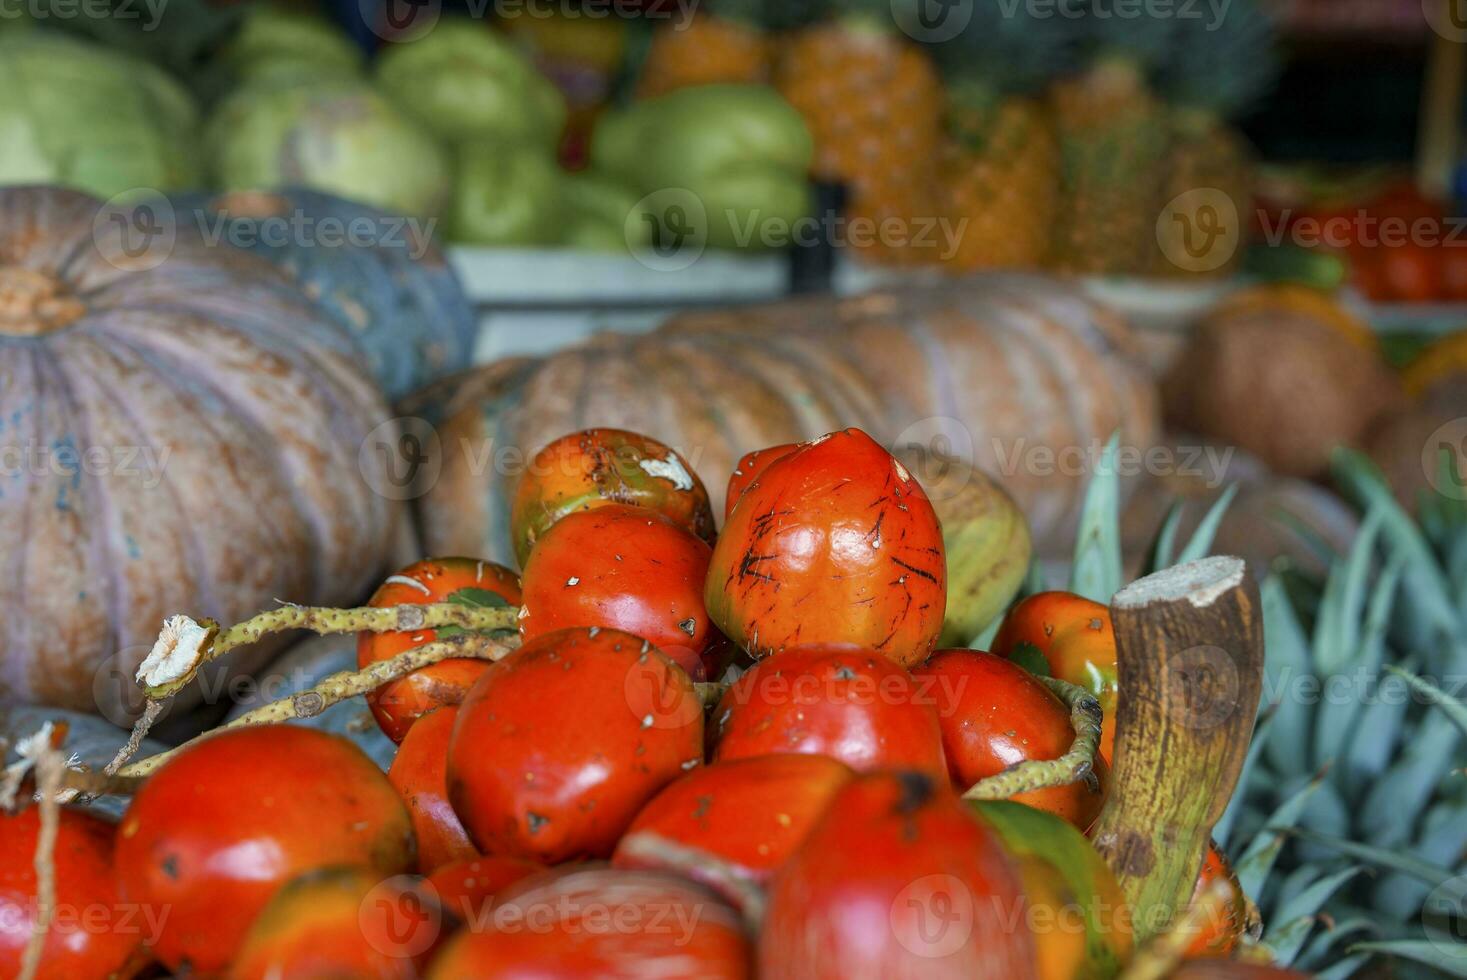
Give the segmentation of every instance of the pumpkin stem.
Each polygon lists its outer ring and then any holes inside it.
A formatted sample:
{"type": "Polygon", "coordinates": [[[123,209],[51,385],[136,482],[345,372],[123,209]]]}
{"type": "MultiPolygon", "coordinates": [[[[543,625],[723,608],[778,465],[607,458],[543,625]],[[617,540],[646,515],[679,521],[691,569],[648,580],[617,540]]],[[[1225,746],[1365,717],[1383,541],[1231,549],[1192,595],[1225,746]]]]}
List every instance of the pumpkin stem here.
{"type": "Polygon", "coordinates": [[[17,266],[0,266],[0,333],[16,336],[38,336],[63,328],[83,316],[86,311],[85,305],[68,291],[60,279],[33,269],[17,266]]]}
{"type": "Polygon", "coordinates": [[[1079,687],[1054,678],[1036,677],[1067,704],[1075,737],[1068,752],[1053,760],[1031,760],[1020,763],[1001,773],[978,781],[963,794],[967,800],[1005,800],[1022,793],[1068,785],[1093,776],[1093,761],[1098,750],[1104,714],[1098,701],[1091,693],[1079,687]]]}

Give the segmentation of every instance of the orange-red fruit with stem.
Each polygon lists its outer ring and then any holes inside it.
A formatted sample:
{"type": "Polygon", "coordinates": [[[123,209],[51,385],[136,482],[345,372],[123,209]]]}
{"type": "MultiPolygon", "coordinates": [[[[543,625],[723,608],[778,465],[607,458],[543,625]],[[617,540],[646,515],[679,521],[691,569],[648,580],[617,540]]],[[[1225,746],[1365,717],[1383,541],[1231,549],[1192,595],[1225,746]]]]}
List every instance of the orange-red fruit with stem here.
{"type": "Polygon", "coordinates": [[[1192,957],[1225,957],[1231,955],[1243,937],[1249,930],[1253,916],[1249,901],[1232,866],[1215,841],[1210,841],[1194,892],[1194,899],[1217,882],[1225,882],[1226,896],[1223,916],[1205,921],[1200,932],[1188,946],[1188,955],[1192,957]]]}
{"type": "Polygon", "coordinates": [[[1029,596],[1016,605],[1006,616],[992,644],[993,653],[1011,659],[1022,658],[1026,644],[1035,648],[1047,663],[1050,676],[1084,688],[1097,697],[1104,713],[1100,752],[1108,760],[1113,757],[1117,695],[1116,646],[1109,610],[1106,606],[1070,592],[1050,591],[1029,596]]]}
{"type": "Polygon", "coordinates": [[[792,646],[822,643],[851,643],[870,648],[905,666],[922,662],[933,650],[942,627],[946,601],[946,570],[939,521],[922,487],[898,461],[861,430],[849,429],[813,440],[769,465],[739,499],[714,548],[705,593],[706,608],[716,625],[757,658],[792,646]]]}
{"type": "MultiPolygon", "coordinates": [[[[1075,734],[1066,704],[1025,669],[994,654],[971,650],[944,650],[912,672],[937,703],[944,751],[954,786],[960,794],[980,780],[1001,773],[1022,762],[1057,759],[1070,750],[1075,734]]],[[[1099,814],[1109,788],[1109,768],[1098,754],[1094,761],[1094,777],[1063,786],[1041,789],[1015,795],[1010,799],[1057,815],[1085,832],[1099,814]]]]}
{"type": "Polygon", "coordinates": [[[448,761],[449,798],[481,852],[530,858],[551,864],[578,857],[606,857],[642,806],[661,788],[702,761],[703,713],[701,701],[688,674],[646,641],[618,630],[566,629],[535,638],[487,671],[464,701],[451,738],[448,761]]]}
{"type": "Polygon", "coordinates": [[[615,628],[647,640],[699,680],[705,668],[701,656],[714,637],[702,599],[710,552],[708,545],[658,512],[643,507],[613,504],[567,515],[548,530],[536,544],[524,569],[520,633],[526,641],[557,630],[573,627],[615,628]]]}
{"type": "Polygon", "coordinates": [[[750,951],[737,915],[708,891],[676,876],[646,872],[571,867],[534,876],[509,889],[497,904],[487,928],[461,930],[432,964],[427,980],[527,980],[531,978],[697,978],[701,980],[746,980],[750,975],[750,951]]]}
{"type": "Polygon", "coordinates": [[[798,448],[799,444],[782,444],[750,452],[741,457],[730,476],[727,487],[724,517],[726,521],[745,490],[754,483],[767,467],[774,462],[785,457],[798,448]]]}
{"type": "Polygon", "coordinates": [[[612,860],[615,867],[669,870],[714,888],[739,907],[751,887],[763,887],[803,841],[834,795],[854,774],[845,764],[821,755],[778,754],[719,762],[697,769],[668,786],[643,808],[619,844],[612,860]]]}
{"type": "Polygon", "coordinates": [[[726,691],[715,712],[712,757],[721,761],[781,753],[829,755],[859,772],[887,768],[914,769],[946,782],[948,769],[943,756],[941,731],[934,703],[907,670],[871,650],[844,644],[791,648],[759,662],[726,691]]]}
{"type": "Polygon", "coordinates": [[[514,551],[522,569],[537,541],[554,523],[570,513],[616,503],[646,507],[659,512],[698,537],[711,542],[716,528],[707,491],[694,471],[677,452],[655,439],[625,430],[600,428],[571,433],[550,443],[534,456],[519,483],[511,511],[511,531],[514,551]]]}
{"type": "Polygon", "coordinates": [[[414,723],[403,740],[388,772],[388,779],[401,795],[410,812],[418,845],[417,864],[420,873],[429,874],[442,865],[459,859],[478,857],[477,852],[448,800],[446,777],[448,744],[458,710],[455,705],[434,710],[414,723]]]}
{"type": "Polygon", "coordinates": [[[997,838],[945,784],[911,772],[884,772],[857,777],[840,791],[804,843],[773,880],[759,942],[758,964],[761,980],[843,980],[850,977],[915,978],[1036,977],[1035,939],[1026,924],[1022,877],[1018,867],[997,838]]]}
{"type": "MultiPolygon", "coordinates": [[[[132,977],[149,961],[140,946],[148,926],[162,919],[166,909],[124,906],[117,895],[113,865],[113,825],[81,811],[61,809],[53,856],[56,905],[40,961],[37,980],[70,980],[83,977],[132,977]]],[[[11,816],[0,811],[0,976],[18,977],[39,909],[34,860],[40,827],[39,808],[32,805],[11,816]]]]}
{"type": "Polygon", "coordinates": [[[331,867],[305,873],[281,886],[252,924],[227,973],[228,980],[318,980],[332,976],[357,980],[417,980],[443,932],[442,913],[431,891],[409,877],[388,877],[361,867],[331,867]]]}
{"type": "Polygon", "coordinates": [[[225,731],[183,749],[155,772],[134,796],[117,830],[116,871],[124,900],[170,911],[151,946],[166,966],[205,974],[221,970],[231,961],[251,922],[282,883],[306,871],[334,865],[361,865],[385,876],[411,871],[414,866],[414,841],[409,813],[385,775],[361,750],[344,738],[298,726],[272,725],[225,731]]]}
{"type": "MultiPolygon", "coordinates": [[[[419,561],[400,570],[381,585],[368,602],[374,607],[459,601],[474,605],[519,606],[521,599],[519,576],[503,566],[473,558],[454,557],[419,561]]],[[[367,694],[367,701],[383,733],[400,744],[412,723],[439,706],[457,704],[487,666],[484,660],[453,658],[425,667],[367,694]]],[[[438,630],[424,630],[360,634],[358,638],[358,668],[362,668],[438,639],[438,630]]]]}
{"type": "Polygon", "coordinates": [[[512,884],[546,869],[544,865],[524,859],[504,856],[484,856],[456,860],[440,867],[427,877],[445,914],[465,923],[479,922],[488,913],[499,893],[512,884]]]}

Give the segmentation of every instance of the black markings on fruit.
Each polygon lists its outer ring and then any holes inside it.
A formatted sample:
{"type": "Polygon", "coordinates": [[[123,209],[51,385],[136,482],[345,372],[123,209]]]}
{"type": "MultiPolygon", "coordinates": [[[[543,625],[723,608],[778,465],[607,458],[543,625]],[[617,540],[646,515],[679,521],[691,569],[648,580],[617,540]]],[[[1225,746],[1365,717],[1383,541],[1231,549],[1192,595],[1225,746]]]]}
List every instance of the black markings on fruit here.
{"type": "Polygon", "coordinates": [[[842,666],[834,674],[835,679],[843,681],[850,681],[855,679],[857,675],[852,669],[846,666],[842,666]]]}
{"type": "Polygon", "coordinates": [[[678,628],[690,637],[694,636],[696,629],[696,621],[694,617],[689,617],[677,624],[678,628]]]}
{"type": "Polygon", "coordinates": [[[161,869],[165,875],[171,879],[176,880],[179,878],[178,860],[176,855],[170,855],[163,859],[160,865],[161,869]]]}
{"type": "Polygon", "coordinates": [[[933,798],[935,790],[932,780],[924,774],[919,772],[904,770],[896,774],[901,792],[895,806],[896,812],[903,815],[913,814],[933,798]]]}
{"type": "Polygon", "coordinates": [[[550,822],[550,818],[527,810],[526,817],[527,827],[530,834],[536,834],[544,826],[550,822]]]}
{"type": "Polygon", "coordinates": [[[891,560],[900,567],[933,583],[936,584],[937,580],[932,573],[905,562],[900,559],[893,556],[891,560]]]}

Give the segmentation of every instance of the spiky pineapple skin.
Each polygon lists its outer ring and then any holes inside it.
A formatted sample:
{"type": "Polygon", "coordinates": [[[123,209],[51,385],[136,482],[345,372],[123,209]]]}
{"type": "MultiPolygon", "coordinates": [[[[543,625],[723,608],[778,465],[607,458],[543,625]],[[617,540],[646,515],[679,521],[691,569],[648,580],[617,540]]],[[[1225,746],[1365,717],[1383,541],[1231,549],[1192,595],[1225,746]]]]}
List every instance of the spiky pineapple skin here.
{"type": "Polygon", "coordinates": [[[1167,148],[1165,110],[1138,75],[1102,65],[1082,75],[1054,84],[1049,95],[1061,152],[1061,189],[1050,264],[1063,272],[1098,275],[1135,275],[1149,269],[1155,246],[1156,192],[1162,174],[1167,148]]]}
{"type": "Polygon", "coordinates": [[[685,27],[663,25],[654,34],[637,89],[637,98],[654,98],[683,88],[711,84],[753,84],[768,81],[775,43],[758,25],[751,22],[704,14],[696,17],[685,27]]]}
{"type": "MultiPolygon", "coordinates": [[[[1161,168],[1163,176],[1157,201],[1151,213],[1161,215],[1174,200],[1197,189],[1218,192],[1232,202],[1233,212],[1223,220],[1237,222],[1238,242],[1246,236],[1253,210],[1254,156],[1251,146],[1237,131],[1219,119],[1192,120],[1175,111],[1167,131],[1167,152],[1161,168]]],[[[1182,224],[1163,221],[1157,227],[1150,271],[1157,276],[1184,277],[1226,277],[1236,272],[1243,251],[1238,247],[1221,266],[1207,270],[1189,270],[1171,259],[1183,253],[1187,245],[1182,224]]]]}
{"type": "Polygon", "coordinates": [[[974,119],[956,124],[957,135],[944,144],[938,166],[939,208],[955,229],[962,228],[948,262],[953,270],[963,272],[987,268],[1026,268],[1039,266],[1049,251],[1058,207],[1060,148],[1051,120],[1040,102],[1016,96],[1002,101],[985,119],[974,119]]]}
{"type": "Polygon", "coordinates": [[[905,183],[930,181],[941,134],[943,87],[928,55],[899,34],[856,26],[838,19],[796,31],[782,46],[774,76],[777,89],[803,115],[814,137],[816,148],[815,177],[846,184],[854,200],[862,200],[871,209],[900,213],[905,207],[894,195],[905,183]]]}

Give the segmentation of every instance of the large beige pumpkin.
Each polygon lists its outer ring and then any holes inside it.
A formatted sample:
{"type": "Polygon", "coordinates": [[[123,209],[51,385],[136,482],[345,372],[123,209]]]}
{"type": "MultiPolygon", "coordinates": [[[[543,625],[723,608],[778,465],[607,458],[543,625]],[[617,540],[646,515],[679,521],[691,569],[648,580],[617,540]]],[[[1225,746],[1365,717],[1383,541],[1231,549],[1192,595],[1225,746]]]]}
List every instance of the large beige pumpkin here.
{"type": "Polygon", "coordinates": [[[1067,551],[1094,457],[1112,432],[1121,431],[1125,444],[1145,450],[1158,436],[1156,396],[1124,322],[1058,281],[1036,276],[997,275],[924,289],[879,292],[848,299],[807,299],[761,307],[687,313],[646,336],[604,335],[540,361],[520,359],[493,364],[424,394],[416,403],[436,425],[425,470],[432,478],[419,508],[429,551],[506,558],[508,502],[527,455],[565,433],[592,426],[614,426],[645,432],[679,449],[704,479],[720,514],[725,483],[739,455],[750,450],[858,425],[889,445],[913,443],[963,458],[996,475],[1027,512],[1039,547],[1067,551]]]}
{"type": "Polygon", "coordinates": [[[26,701],[118,715],[125,691],[114,680],[131,675],[168,615],[182,612],[231,622],[280,601],[348,603],[366,592],[393,545],[397,508],[370,488],[357,458],[367,434],[391,414],[362,369],[352,341],[264,261],[183,233],[167,254],[165,241],[130,256],[122,227],[82,193],[41,188],[0,190],[0,529],[0,702],[26,701]]]}

